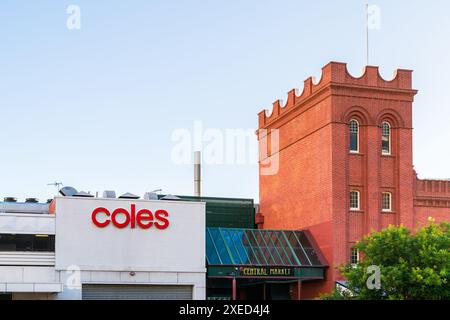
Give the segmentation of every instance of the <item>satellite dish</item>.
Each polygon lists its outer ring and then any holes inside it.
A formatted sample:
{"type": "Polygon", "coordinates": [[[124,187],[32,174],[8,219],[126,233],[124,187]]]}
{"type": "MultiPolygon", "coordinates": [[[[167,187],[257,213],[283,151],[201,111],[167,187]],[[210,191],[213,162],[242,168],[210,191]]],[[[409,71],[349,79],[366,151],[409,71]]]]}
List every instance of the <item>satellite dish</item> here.
{"type": "Polygon", "coordinates": [[[63,187],[59,192],[64,196],[73,196],[79,192],[74,188],[69,186],[66,187],[63,187]]]}

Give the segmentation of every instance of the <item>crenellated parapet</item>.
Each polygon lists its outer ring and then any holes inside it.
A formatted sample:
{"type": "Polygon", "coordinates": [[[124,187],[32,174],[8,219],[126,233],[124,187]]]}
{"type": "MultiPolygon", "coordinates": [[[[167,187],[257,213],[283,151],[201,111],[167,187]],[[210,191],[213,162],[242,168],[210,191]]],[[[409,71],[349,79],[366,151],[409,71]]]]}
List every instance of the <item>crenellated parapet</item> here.
{"type": "Polygon", "coordinates": [[[413,95],[417,92],[412,89],[412,70],[397,69],[392,80],[384,80],[380,74],[379,68],[375,66],[369,66],[365,67],[363,75],[359,77],[355,77],[350,74],[347,68],[347,64],[338,62],[331,62],[322,68],[321,80],[317,81],[312,76],[304,81],[303,90],[295,89],[289,90],[286,104],[281,100],[276,100],[273,104],[271,110],[264,109],[258,114],[259,118],[259,129],[264,128],[292,110],[300,107],[315,95],[327,88],[335,86],[345,87],[357,89],[372,89],[403,93],[413,95]]]}

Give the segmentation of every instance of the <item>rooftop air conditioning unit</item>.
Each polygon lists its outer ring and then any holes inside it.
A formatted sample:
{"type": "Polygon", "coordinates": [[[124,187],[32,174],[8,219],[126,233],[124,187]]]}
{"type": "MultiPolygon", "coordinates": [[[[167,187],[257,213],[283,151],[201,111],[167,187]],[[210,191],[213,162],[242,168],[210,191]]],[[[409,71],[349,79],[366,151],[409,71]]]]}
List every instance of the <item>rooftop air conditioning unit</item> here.
{"type": "Polygon", "coordinates": [[[158,200],[158,196],[157,193],[153,192],[146,192],[144,195],[144,200],[158,200]]]}
{"type": "Polygon", "coordinates": [[[103,193],[103,198],[108,198],[112,199],[116,198],[116,192],[114,191],[109,190],[105,190],[103,193]]]}

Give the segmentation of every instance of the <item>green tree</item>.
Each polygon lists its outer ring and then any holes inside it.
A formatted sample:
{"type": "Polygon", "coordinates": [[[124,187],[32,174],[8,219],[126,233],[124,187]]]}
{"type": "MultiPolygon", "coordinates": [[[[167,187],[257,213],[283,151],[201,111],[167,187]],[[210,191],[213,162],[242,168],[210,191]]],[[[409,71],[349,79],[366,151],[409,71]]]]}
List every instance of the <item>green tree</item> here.
{"type": "MultiPolygon", "coordinates": [[[[352,299],[375,300],[391,300],[450,299],[450,223],[443,223],[436,225],[432,220],[430,225],[422,228],[415,233],[402,226],[398,227],[392,226],[379,232],[375,232],[367,236],[355,246],[362,255],[362,260],[356,265],[341,266],[342,275],[347,279],[348,288],[354,293],[350,298],[347,294],[343,298],[352,299]],[[374,288],[374,274],[368,271],[372,265],[380,269],[380,286],[374,288]]],[[[334,292],[330,295],[322,297],[322,299],[333,299],[339,292],[334,292]]]]}

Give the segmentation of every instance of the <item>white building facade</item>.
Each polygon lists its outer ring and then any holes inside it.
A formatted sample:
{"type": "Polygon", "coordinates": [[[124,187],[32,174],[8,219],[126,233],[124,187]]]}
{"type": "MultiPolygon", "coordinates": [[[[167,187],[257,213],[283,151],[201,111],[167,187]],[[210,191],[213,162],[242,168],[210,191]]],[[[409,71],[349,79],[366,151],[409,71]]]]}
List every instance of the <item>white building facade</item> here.
{"type": "Polygon", "coordinates": [[[50,205],[7,203],[0,203],[0,297],[14,299],[188,299],[205,300],[206,282],[205,249],[205,203],[196,202],[129,199],[114,199],[87,197],[56,197],[50,205]]]}

